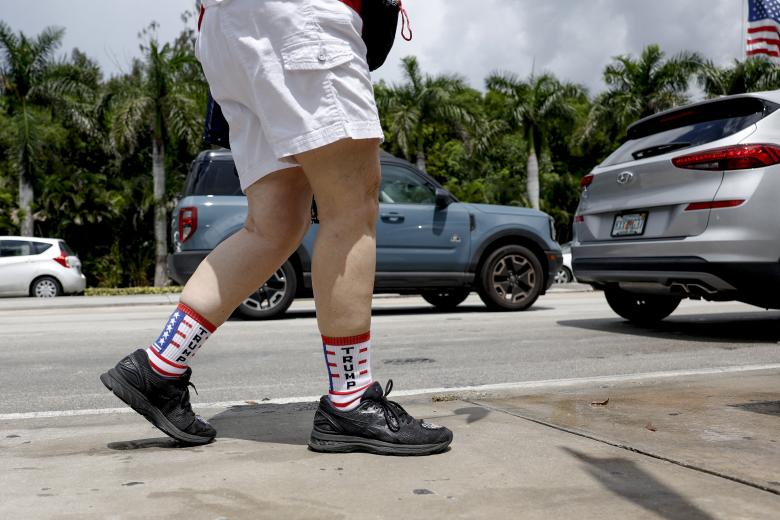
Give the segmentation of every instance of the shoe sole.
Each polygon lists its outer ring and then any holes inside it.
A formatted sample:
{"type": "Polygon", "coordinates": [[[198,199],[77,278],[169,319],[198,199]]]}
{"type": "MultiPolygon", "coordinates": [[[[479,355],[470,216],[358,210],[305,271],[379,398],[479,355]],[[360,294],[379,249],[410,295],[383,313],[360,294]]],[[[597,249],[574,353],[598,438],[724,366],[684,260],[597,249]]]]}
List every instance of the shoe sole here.
{"type": "Polygon", "coordinates": [[[390,443],[372,439],[350,436],[329,434],[313,430],[308,445],[313,451],[327,453],[367,452],[381,455],[414,456],[429,455],[439,453],[447,449],[452,440],[434,444],[406,445],[390,443]]]}
{"type": "Polygon", "coordinates": [[[192,445],[201,445],[211,443],[214,438],[189,434],[179,429],[165,417],[161,410],[155,406],[139,391],[128,382],[116,369],[114,367],[100,376],[101,382],[121,400],[159,429],[169,436],[185,444],[192,445]]]}

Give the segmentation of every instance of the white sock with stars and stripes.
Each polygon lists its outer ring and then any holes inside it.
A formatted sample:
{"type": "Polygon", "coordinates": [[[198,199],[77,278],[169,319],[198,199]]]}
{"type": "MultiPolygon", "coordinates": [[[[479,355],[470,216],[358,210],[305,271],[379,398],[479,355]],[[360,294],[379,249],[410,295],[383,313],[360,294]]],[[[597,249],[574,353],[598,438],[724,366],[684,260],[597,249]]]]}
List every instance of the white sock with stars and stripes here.
{"type": "Polygon", "coordinates": [[[345,411],[352,410],[360,404],[360,399],[365,391],[372,383],[370,356],[371,345],[370,338],[370,331],[360,335],[347,337],[322,337],[326,366],[329,378],[329,397],[332,404],[339,409],[345,411]]]}
{"type": "Polygon", "coordinates": [[[196,354],[199,349],[216,329],[210,322],[185,304],[180,303],[170,317],[158,339],[150,346],[146,350],[152,369],[158,374],[167,378],[177,378],[186,372],[189,362],[196,354]]]}

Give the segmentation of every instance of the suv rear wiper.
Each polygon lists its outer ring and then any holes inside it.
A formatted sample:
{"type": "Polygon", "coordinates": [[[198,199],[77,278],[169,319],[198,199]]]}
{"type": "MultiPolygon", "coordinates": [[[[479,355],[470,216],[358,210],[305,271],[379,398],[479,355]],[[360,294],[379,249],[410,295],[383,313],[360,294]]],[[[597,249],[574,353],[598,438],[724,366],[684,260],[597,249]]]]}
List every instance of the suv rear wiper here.
{"type": "Polygon", "coordinates": [[[631,154],[635,161],[637,160],[663,154],[674,150],[690,146],[693,143],[687,142],[673,142],[664,144],[653,146],[636,151],[631,154]]]}

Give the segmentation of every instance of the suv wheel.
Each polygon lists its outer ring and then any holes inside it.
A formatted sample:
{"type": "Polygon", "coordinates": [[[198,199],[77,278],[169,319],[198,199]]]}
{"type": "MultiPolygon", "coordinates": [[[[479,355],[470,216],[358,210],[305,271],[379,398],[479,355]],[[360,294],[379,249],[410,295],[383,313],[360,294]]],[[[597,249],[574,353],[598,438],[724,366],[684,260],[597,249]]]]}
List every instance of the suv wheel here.
{"type": "Polygon", "coordinates": [[[287,260],[261,287],[246,298],[238,307],[239,314],[249,319],[272,319],[278,317],[286,311],[294,300],[297,288],[297,279],[294,267],[287,260]]]}
{"type": "Polygon", "coordinates": [[[671,314],[679,305],[681,298],[672,296],[630,293],[615,286],[609,286],[604,289],[606,300],[613,311],[625,319],[638,324],[651,324],[662,320],[671,314]]]}
{"type": "Polygon", "coordinates": [[[499,248],[491,254],[485,262],[480,272],[477,287],[480,297],[490,310],[507,311],[516,311],[528,309],[536,300],[541,293],[543,282],[543,272],[539,261],[535,254],[525,247],[517,245],[508,245],[499,248]]]}
{"type": "Polygon", "coordinates": [[[42,298],[49,298],[58,296],[62,294],[62,289],[59,283],[55,278],[48,276],[44,276],[37,279],[31,284],[30,291],[31,296],[42,298]]]}
{"type": "Polygon", "coordinates": [[[426,301],[439,309],[445,310],[449,310],[453,309],[467,298],[471,290],[470,288],[454,288],[450,289],[444,289],[422,293],[422,296],[426,301]]]}

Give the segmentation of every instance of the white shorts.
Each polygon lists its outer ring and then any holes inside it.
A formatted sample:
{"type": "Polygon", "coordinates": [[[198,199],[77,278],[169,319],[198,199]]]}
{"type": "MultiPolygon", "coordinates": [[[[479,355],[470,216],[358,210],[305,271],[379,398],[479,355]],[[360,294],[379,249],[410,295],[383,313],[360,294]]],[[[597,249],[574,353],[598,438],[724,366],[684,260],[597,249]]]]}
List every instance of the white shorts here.
{"type": "Polygon", "coordinates": [[[366,59],[366,48],[361,36],[362,20],[356,12],[338,0],[204,0],[205,11],[196,50],[215,100],[219,103],[230,126],[230,143],[243,191],[269,173],[295,165],[294,155],[324,146],[345,138],[360,139],[383,138],[366,59]]]}

